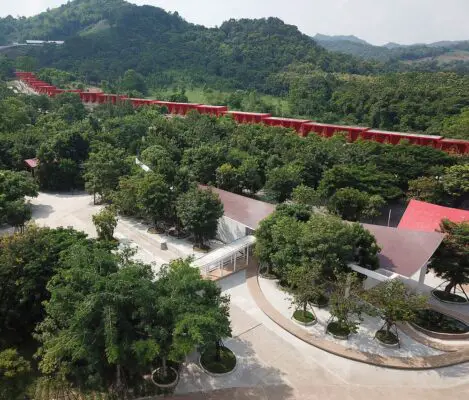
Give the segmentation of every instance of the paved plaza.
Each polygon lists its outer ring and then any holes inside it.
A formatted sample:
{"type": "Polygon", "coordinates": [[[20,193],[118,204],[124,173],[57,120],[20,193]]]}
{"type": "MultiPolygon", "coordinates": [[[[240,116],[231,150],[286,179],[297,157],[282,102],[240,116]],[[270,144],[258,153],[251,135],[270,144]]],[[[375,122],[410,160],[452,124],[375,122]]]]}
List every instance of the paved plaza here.
{"type": "MultiPolygon", "coordinates": [[[[231,311],[233,338],[226,341],[226,345],[238,355],[238,367],[230,376],[213,378],[201,372],[195,354],[188,358],[176,391],[178,399],[231,399],[238,400],[245,399],[278,400],[282,399],[361,400],[395,400],[434,400],[447,396],[456,399],[469,398],[469,364],[425,371],[407,371],[378,367],[342,358],[320,350],[293,336],[267,317],[257,305],[246,284],[246,272],[243,271],[219,281],[223,291],[231,296],[231,311]]],[[[71,226],[94,237],[96,233],[90,217],[101,208],[92,204],[92,197],[86,194],[41,194],[32,200],[35,220],[39,226],[71,226]]],[[[137,258],[154,265],[155,270],[171,259],[185,255],[191,249],[184,244],[172,244],[167,251],[160,250],[158,238],[146,232],[146,226],[129,219],[120,219],[115,235],[121,242],[125,242],[137,249],[137,258]]],[[[282,296],[278,294],[268,292],[270,296],[282,296]]],[[[284,301],[276,298],[274,302],[284,301]]]]}

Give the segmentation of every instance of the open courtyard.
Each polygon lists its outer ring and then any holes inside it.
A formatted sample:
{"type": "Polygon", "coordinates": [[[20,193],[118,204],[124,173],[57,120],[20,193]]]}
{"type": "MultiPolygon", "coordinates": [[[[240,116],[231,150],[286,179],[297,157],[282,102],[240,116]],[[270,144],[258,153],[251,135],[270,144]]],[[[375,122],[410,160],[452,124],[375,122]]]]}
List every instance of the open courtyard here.
{"type": "MultiPolygon", "coordinates": [[[[235,372],[225,377],[211,377],[201,371],[196,355],[188,358],[176,391],[181,399],[305,399],[396,399],[404,400],[425,399],[440,399],[444,396],[463,398],[469,396],[469,364],[462,364],[450,367],[417,371],[383,368],[349,360],[329,353],[312,346],[289,333],[272,320],[260,309],[247,284],[245,270],[218,281],[225,293],[230,295],[233,338],[226,341],[226,345],[236,353],[239,361],[235,372]]],[[[97,234],[90,218],[102,207],[93,205],[92,196],[83,193],[53,194],[40,193],[38,197],[32,200],[34,222],[41,226],[71,226],[93,237],[97,234]]],[[[120,242],[134,247],[137,251],[135,257],[153,265],[155,270],[172,259],[191,255],[192,248],[189,242],[179,241],[168,242],[168,250],[161,250],[161,241],[168,239],[147,233],[147,227],[139,222],[130,219],[120,218],[115,235],[120,242]]],[[[277,290],[272,282],[261,282],[262,289],[276,307],[286,313],[285,294],[277,290]]],[[[439,354],[438,350],[415,344],[415,354],[439,354]]],[[[401,352],[404,357],[412,342],[406,338],[401,352]]],[[[356,347],[362,344],[351,342],[356,347]]]]}

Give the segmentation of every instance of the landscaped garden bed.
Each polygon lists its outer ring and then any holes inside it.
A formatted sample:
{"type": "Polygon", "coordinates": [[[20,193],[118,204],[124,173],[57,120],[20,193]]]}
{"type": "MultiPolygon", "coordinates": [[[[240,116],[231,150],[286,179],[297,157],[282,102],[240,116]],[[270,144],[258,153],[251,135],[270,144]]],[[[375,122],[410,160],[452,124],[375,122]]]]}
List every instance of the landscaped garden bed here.
{"type": "Polygon", "coordinates": [[[316,324],[317,320],[314,314],[308,311],[300,310],[296,310],[298,311],[295,311],[292,317],[294,321],[302,325],[307,326],[311,326],[315,324],[316,324]]]}
{"type": "Polygon", "coordinates": [[[215,344],[204,349],[201,354],[200,359],[200,364],[203,369],[210,374],[217,375],[222,375],[227,374],[231,372],[235,369],[237,363],[235,354],[231,350],[224,346],[219,346],[217,355],[217,347],[215,344]]]}
{"type": "Polygon", "coordinates": [[[392,332],[385,330],[387,329],[383,329],[376,332],[376,340],[381,344],[386,347],[398,347],[399,345],[399,339],[397,335],[392,332]]]}
{"type": "Polygon", "coordinates": [[[171,388],[177,385],[179,379],[179,375],[176,369],[172,367],[168,367],[166,373],[165,377],[163,373],[163,368],[158,368],[153,371],[151,376],[153,383],[157,386],[161,388],[171,388]]]}
{"type": "Polygon", "coordinates": [[[413,324],[425,330],[436,333],[447,334],[461,334],[461,335],[469,333],[469,325],[457,319],[450,316],[431,309],[427,309],[417,313],[417,316],[413,324]]]}
{"type": "Polygon", "coordinates": [[[469,304],[469,301],[464,297],[458,294],[452,293],[447,292],[442,290],[433,290],[432,293],[433,297],[434,297],[438,300],[445,303],[458,304],[469,304]]]}
{"type": "Polygon", "coordinates": [[[334,338],[342,340],[346,340],[349,338],[351,331],[349,327],[345,326],[343,326],[337,322],[330,322],[327,326],[327,333],[331,334],[334,338]]]}

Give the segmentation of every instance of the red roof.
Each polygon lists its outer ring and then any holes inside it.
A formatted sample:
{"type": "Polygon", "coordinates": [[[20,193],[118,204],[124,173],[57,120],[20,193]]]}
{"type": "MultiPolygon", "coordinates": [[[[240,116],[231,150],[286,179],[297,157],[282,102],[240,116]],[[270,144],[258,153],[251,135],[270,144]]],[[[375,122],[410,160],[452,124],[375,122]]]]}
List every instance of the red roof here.
{"type": "Polygon", "coordinates": [[[36,158],[32,159],[27,159],[23,161],[31,168],[36,168],[38,165],[39,160],[36,158]]]}
{"type": "Polygon", "coordinates": [[[448,219],[451,221],[456,223],[464,221],[469,221],[469,211],[445,207],[415,200],[411,200],[398,226],[399,229],[430,232],[438,230],[442,219],[448,219]]]}

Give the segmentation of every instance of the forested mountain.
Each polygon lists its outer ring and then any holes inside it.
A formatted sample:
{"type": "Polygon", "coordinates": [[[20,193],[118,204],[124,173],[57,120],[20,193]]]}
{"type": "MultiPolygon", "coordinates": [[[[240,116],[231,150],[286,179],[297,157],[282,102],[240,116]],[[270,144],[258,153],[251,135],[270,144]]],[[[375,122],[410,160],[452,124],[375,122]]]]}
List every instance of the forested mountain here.
{"type": "Polygon", "coordinates": [[[389,43],[382,46],[376,46],[354,36],[330,36],[318,34],[313,39],[329,51],[343,53],[369,60],[378,60],[382,62],[394,63],[393,68],[403,70],[415,69],[420,70],[446,70],[458,72],[462,70],[467,72],[469,65],[462,66],[461,64],[469,62],[469,41],[443,41],[427,44],[402,45],[395,43],[389,43]]]}
{"type": "Polygon", "coordinates": [[[255,87],[261,89],[268,76],[295,62],[313,63],[318,69],[330,72],[364,73],[373,69],[372,65],[346,55],[329,53],[308,36],[303,34],[294,26],[288,25],[275,18],[252,20],[227,21],[218,28],[209,29],[186,22],[177,13],[171,14],[159,8],[148,6],[137,6],[118,0],[76,0],[63,6],[31,18],[15,20],[9,17],[0,21],[0,29],[6,42],[28,39],[66,40],[66,45],[59,47],[52,46],[30,50],[37,57],[41,66],[53,66],[61,69],[72,70],[83,75],[90,81],[98,81],[102,79],[115,79],[129,69],[134,69],[146,76],[170,70],[188,74],[194,78],[203,81],[223,80],[224,84],[236,87],[255,87]]]}

